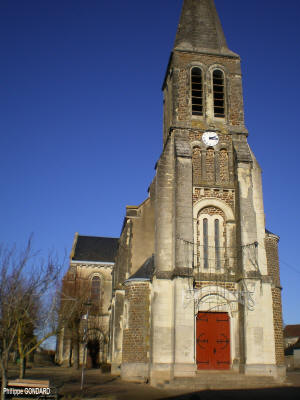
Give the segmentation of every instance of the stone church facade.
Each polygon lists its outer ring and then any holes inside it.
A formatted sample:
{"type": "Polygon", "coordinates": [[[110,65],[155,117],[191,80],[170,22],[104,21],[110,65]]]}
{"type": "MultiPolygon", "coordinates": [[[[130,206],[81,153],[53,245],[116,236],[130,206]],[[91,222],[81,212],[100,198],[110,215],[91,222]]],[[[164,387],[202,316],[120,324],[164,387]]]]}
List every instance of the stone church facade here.
{"type": "Polygon", "coordinates": [[[156,174],[149,188],[149,197],[140,206],[128,206],[112,267],[111,296],[107,312],[109,319],[107,346],[107,361],[111,364],[112,372],[130,380],[148,380],[153,383],[169,381],[177,377],[195,376],[197,370],[231,370],[248,375],[264,375],[278,377],[285,375],[283,345],[281,299],[278,254],[278,236],[266,230],[260,167],[247,141],[248,133],[244,123],[244,116],[240,56],[229,50],[213,0],[184,0],[178,29],[163,84],[164,110],[163,149],[156,166],[156,174]]]}

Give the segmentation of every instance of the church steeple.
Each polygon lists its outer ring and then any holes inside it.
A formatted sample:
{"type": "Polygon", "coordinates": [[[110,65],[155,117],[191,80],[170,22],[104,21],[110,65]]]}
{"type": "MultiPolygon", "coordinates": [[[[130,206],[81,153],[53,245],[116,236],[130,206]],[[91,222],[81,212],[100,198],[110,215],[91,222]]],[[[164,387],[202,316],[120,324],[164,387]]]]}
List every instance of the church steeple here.
{"type": "Polygon", "coordinates": [[[217,11],[213,0],[184,0],[179,24],[176,36],[174,48],[176,50],[190,51],[204,53],[210,53],[228,55],[236,55],[229,50],[217,11]]]}

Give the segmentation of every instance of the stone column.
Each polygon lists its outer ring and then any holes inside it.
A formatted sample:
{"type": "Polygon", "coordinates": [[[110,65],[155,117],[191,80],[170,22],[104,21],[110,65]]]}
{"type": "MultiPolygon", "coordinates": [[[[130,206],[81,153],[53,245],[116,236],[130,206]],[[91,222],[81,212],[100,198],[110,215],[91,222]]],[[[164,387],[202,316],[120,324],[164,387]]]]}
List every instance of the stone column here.
{"type": "Polygon", "coordinates": [[[152,288],[151,327],[151,335],[152,339],[151,348],[151,361],[150,376],[152,384],[173,379],[174,357],[174,284],[172,279],[174,271],[175,259],[174,222],[175,219],[174,202],[174,132],[169,137],[157,166],[157,171],[155,197],[155,276],[153,277],[152,288]]]}
{"type": "Polygon", "coordinates": [[[175,234],[176,238],[175,253],[175,262],[176,274],[188,276],[191,275],[193,262],[193,215],[192,192],[192,157],[190,145],[187,137],[183,133],[177,130],[175,138],[175,154],[176,158],[175,165],[175,222],[175,234]]]}
{"type": "Polygon", "coordinates": [[[173,226],[174,214],[174,141],[173,136],[170,135],[157,166],[156,192],[155,207],[155,265],[157,273],[157,277],[165,276],[164,272],[171,272],[174,268],[174,228],[173,226]]]}
{"type": "Polygon", "coordinates": [[[194,301],[185,301],[193,287],[193,226],[192,182],[192,157],[190,145],[186,131],[177,131],[175,138],[175,190],[176,194],[175,201],[176,228],[175,267],[174,292],[174,336],[175,353],[174,376],[189,376],[195,374],[194,339],[194,325],[195,321],[194,312],[194,301]]]}
{"type": "Polygon", "coordinates": [[[113,313],[114,311],[113,320],[112,332],[111,341],[112,339],[111,347],[112,351],[111,370],[112,374],[116,375],[120,375],[121,371],[122,355],[123,331],[123,317],[122,319],[123,314],[125,290],[116,290],[115,292],[113,313]]]}

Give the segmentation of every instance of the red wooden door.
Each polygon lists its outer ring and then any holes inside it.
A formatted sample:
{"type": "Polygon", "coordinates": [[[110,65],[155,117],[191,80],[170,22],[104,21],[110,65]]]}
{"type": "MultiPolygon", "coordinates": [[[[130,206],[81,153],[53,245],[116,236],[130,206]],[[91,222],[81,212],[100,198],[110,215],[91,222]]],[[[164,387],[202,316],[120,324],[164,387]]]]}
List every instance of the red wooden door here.
{"type": "Polygon", "coordinates": [[[229,317],[227,313],[221,313],[199,312],[196,319],[196,358],[198,369],[216,369],[218,370],[230,368],[230,334],[229,317]]]}

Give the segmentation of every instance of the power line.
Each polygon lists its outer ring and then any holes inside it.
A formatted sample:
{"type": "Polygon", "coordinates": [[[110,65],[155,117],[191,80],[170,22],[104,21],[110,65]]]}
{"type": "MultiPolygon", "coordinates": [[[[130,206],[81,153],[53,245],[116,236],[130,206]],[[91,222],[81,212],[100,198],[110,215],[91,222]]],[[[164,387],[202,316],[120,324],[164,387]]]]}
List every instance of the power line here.
{"type": "Polygon", "coordinates": [[[285,265],[292,270],[297,273],[300,274],[300,270],[299,270],[295,267],[286,262],[281,259],[280,260],[280,264],[284,264],[285,265]]]}
{"type": "Polygon", "coordinates": [[[256,241],[252,243],[247,244],[238,246],[214,246],[204,245],[198,244],[198,243],[193,241],[189,241],[185,239],[178,237],[175,239],[180,240],[188,244],[195,245],[199,247],[203,247],[220,248],[228,249],[233,248],[231,249],[249,248],[255,246],[253,247],[258,247],[259,243],[256,241]]]}

